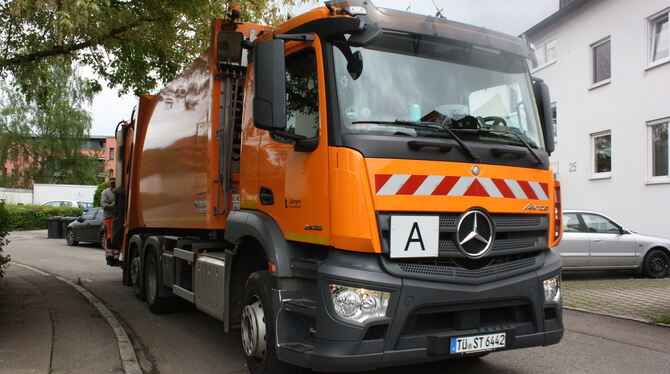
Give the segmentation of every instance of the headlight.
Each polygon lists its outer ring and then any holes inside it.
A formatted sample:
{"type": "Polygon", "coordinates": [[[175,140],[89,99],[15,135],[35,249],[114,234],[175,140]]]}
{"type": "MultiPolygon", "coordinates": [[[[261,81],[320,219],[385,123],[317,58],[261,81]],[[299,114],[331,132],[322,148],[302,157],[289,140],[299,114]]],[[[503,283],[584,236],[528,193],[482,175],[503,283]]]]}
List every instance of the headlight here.
{"type": "Polygon", "coordinates": [[[363,322],[372,317],[386,316],[390,294],[389,292],[378,291],[361,288],[355,288],[333,284],[329,284],[329,291],[330,291],[335,312],[340,316],[344,318],[359,322],[363,322]]]}
{"type": "Polygon", "coordinates": [[[560,286],[561,281],[560,276],[554,277],[543,281],[544,296],[545,302],[552,302],[557,303],[561,301],[560,286]]]}

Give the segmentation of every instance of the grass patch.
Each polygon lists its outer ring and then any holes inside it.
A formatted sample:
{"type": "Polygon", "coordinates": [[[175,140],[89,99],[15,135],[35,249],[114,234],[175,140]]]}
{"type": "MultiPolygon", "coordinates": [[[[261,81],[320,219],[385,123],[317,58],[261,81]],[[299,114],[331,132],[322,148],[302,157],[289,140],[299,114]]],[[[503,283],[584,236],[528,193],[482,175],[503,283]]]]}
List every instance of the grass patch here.
{"type": "Polygon", "coordinates": [[[670,316],[665,316],[649,321],[652,323],[663,323],[670,324],[670,316]]]}

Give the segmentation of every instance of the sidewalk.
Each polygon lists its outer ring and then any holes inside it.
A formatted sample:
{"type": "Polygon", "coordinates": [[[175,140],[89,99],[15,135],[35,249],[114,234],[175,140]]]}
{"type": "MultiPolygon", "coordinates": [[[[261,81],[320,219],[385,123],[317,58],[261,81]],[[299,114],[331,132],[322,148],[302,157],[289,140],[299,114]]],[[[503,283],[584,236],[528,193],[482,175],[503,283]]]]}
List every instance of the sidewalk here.
{"type": "Polygon", "coordinates": [[[654,279],[647,279],[637,275],[623,272],[590,272],[574,273],[563,274],[563,285],[562,289],[564,302],[564,306],[581,310],[634,319],[647,322],[670,315],[670,278],[654,279]]]}
{"type": "Polygon", "coordinates": [[[44,275],[16,265],[11,265],[5,274],[0,291],[0,373],[123,373],[117,341],[110,327],[95,308],[79,293],[73,288],[52,276],[44,275]]]}

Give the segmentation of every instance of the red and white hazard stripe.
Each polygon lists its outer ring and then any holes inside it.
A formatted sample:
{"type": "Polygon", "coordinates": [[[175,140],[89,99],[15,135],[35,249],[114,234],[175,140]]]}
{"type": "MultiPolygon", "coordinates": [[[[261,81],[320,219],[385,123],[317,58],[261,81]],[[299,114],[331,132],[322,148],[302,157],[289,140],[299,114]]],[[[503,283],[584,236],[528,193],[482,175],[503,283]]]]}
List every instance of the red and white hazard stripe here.
{"type": "Polygon", "coordinates": [[[403,195],[426,196],[434,195],[453,196],[473,196],[503,198],[529,199],[536,200],[548,200],[548,185],[545,183],[507,179],[472,177],[444,176],[432,175],[382,174],[381,174],[375,174],[376,195],[403,195]]]}

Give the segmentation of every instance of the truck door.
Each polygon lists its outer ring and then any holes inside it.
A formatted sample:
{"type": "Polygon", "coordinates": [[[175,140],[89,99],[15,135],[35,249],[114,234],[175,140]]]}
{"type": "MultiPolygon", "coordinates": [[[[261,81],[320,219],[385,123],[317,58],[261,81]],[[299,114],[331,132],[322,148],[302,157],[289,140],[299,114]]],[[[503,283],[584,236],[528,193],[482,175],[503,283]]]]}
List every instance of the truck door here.
{"type": "Polygon", "coordinates": [[[321,244],[329,244],[329,203],[328,150],[326,126],[326,110],[323,80],[324,74],[319,42],[316,40],[312,42],[290,42],[286,44],[286,60],[287,122],[286,132],[298,134],[319,142],[313,151],[299,151],[294,149],[295,142],[276,133],[266,132],[262,135],[259,157],[259,209],[271,215],[280,226],[287,240],[291,240],[321,244]]]}

